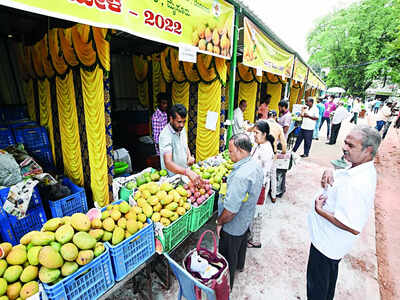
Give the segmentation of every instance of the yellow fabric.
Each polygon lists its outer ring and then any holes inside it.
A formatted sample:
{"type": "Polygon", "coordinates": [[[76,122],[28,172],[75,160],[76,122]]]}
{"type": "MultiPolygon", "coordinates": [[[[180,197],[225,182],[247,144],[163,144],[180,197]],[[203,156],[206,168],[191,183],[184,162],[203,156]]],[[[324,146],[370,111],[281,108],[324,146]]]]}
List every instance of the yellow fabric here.
{"type": "Polygon", "coordinates": [[[198,103],[197,124],[196,147],[196,160],[201,161],[207,158],[218,154],[219,150],[220,119],[221,101],[221,82],[217,80],[210,84],[202,83],[204,82],[199,83],[198,92],[198,103]],[[218,112],[218,118],[216,126],[216,131],[212,131],[205,128],[205,124],[208,111],[218,112]]]}
{"type": "Polygon", "coordinates": [[[65,29],[59,28],[57,30],[61,48],[64,56],[65,61],[71,66],[76,66],[80,63],[79,62],[74,51],[72,41],[72,28],[69,28],[65,29]]]}
{"type": "Polygon", "coordinates": [[[108,30],[109,29],[105,28],[92,27],[93,35],[96,46],[97,52],[98,57],[101,64],[104,68],[106,71],[110,71],[110,43],[106,40],[105,40],[108,30]]]}
{"type": "Polygon", "coordinates": [[[300,88],[293,86],[292,85],[290,92],[290,99],[289,97],[290,101],[289,108],[291,111],[294,103],[295,105],[297,102],[298,97],[300,89],[300,88]]]}
{"type": "Polygon", "coordinates": [[[241,79],[245,81],[251,81],[254,79],[252,71],[252,68],[250,68],[242,64],[238,64],[237,67],[237,71],[239,74],[240,75],[236,77],[236,80],[241,80],[241,79]]]}
{"type": "Polygon", "coordinates": [[[269,109],[274,110],[278,113],[278,105],[281,99],[282,88],[282,84],[278,83],[276,84],[272,84],[268,83],[267,86],[267,94],[269,94],[271,95],[271,99],[269,107],[269,109]]]}
{"type": "Polygon", "coordinates": [[[72,27],[72,40],[74,49],[77,56],[80,62],[86,66],[91,66],[95,64],[97,56],[93,48],[92,41],[88,41],[90,30],[90,25],[78,24],[72,27]]]}
{"type": "Polygon", "coordinates": [[[55,74],[54,68],[53,67],[49,59],[48,53],[48,42],[47,35],[46,33],[44,37],[41,41],[42,45],[41,50],[42,61],[43,65],[43,69],[46,77],[48,78],[52,78],[55,74]]]}
{"type": "Polygon", "coordinates": [[[148,80],[145,80],[145,81],[141,83],[137,83],[138,97],[140,102],[144,107],[149,108],[149,95],[148,84],[148,80]]]}
{"type": "Polygon", "coordinates": [[[162,74],[163,76],[165,81],[169,83],[172,82],[173,79],[171,71],[167,64],[167,58],[169,55],[170,48],[168,47],[163,51],[161,53],[161,61],[160,59],[162,74]]]}
{"type": "Polygon", "coordinates": [[[76,106],[74,87],[72,70],[70,70],[66,75],[65,79],[63,79],[58,76],[56,78],[56,83],[57,99],[59,120],[61,140],[64,169],[67,176],[80,186],[84,185],[83,174],[80,139],[76,106]]]}
{"type": "Polygon", "coordinates": [[[41,49],[41,42],[39,41],[33,46],[32,47],[32,59],[33,67],[37,76],[41,78],[43,78],[45,74],[44,73],[42,60],[41,49]]]}
{"type": "Polygon", "coordinates": [[[226,60],[221,58],[215,57],[215,67],[219,77],[222,82],[223,86],[224,85],[226,84],[227,76],[227,67],[226,60]]]}
{"type": "Polygon", "coordinates": [[[183,72],[183,69],[181,69],[181,65],[178,59],[178,50],[173,48],[169,51],[170,54],[171,70],[175,81],[180,82],[186,81],[185,80],[185,76],[183,72]]]}
{"type": "Polygon", "coordinates": [[[184,71],[187,79],[191,82],[198,82],[200,79],[199,75],[196,69],[195,64],[187,62],[183,62],[184,71]]]}
{"type": "MultiPolygon", "coordinates": [[[[175,104],[181,104],[185,106],[188,111],[189,109],[189,91],[190,83],[188,82],[179,83],[175,81],[172,84],[172,103],[175,104]]],[[[187,126],[188,122],[188,118],[187,116],[185,124],[186,131],[186,133],[188,128],[187,126]]]]}
{"type": "Polygon", "coordinates": [[[216,73],[215,68],[211,65],[213,58],[212,56],[203,54],[199,54],[198,53],[196,66],[200,77],[203,81],[209,82],[215,79],[216,77],[216,73]]]}
{"type": "Polygon", "coordinates": [[[54,162],[56,162],[55,150],[54,139],[53,126],[52,113],[51,104],[50,83],[47,77],[46,79],[38,81],[38,93],[40,112],[40,125],[45,127],[48,131],[52,152],[54,162]]]}
{"type": "Polygon", "coordinates": [[[134,73],[136,81],[141,82],[145,80],[148,75],[148,70],[149,64],[147,60],[141,56],[132,55],[134,56],[132,57],[133,63],[134,73]]]}
{"type": "Polygon", "coordinates": [[[36,121],[36,113],[34,96],[33,79],[29,79],[26,83],[25,80],[23,85],[24,89],[24,92],[26,100],[28,113],[30,119],[34,121],[36,121]]]}
{"type": "Polygon", "coordinates": [[[93,195],[93,200],[97,202],[100,206],[106,206],[109,202],[107,161],[106,144],[105,121],[104,92],[103,71],[98,65],[93,72],[87,71],[81,68],[82,92],[84,102],[84,106],[86,126],[86,131],[88,146],[90,168],[91,188],[93,195]]]}
{"type": "Polygon", "coordinates": [[[58,55],[60,54],[59,41],[57,31],[57,29],[50,29],[48,33],[48,37],[49,51],[52,62],[53,65],[57,73],[57,74],[62,75],[67,71],[68,67],[62,55],[58,55]]]}
{"type": "Polygon", "coordinates": [[[255,111],[257,95],[257,89],[258,85],[256,81],[252,81],[251,83],[240,82],[239,84],[238,101],[239,103],[243,98],[247,103],[247,107],[243,114],[245,120],[248,120],[250,123],[254,123],[255,117],[255,111]]]}

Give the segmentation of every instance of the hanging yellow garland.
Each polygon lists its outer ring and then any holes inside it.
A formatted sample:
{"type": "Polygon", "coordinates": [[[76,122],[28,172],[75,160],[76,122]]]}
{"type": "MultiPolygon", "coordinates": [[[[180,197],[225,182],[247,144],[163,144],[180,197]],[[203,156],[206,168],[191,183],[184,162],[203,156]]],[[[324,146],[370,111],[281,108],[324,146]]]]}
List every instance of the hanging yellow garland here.
{"type": "Polygon", "coordinates": [[[72,28],[64,29],[60,28],[56,31],[58,31],[58,36],[60,43],[60,44],[64,58],[69,65],[73,67],[78,66],[79,62],[74,51],[72,43],[72,28]]]}
{"type": "Polygon", "coordinates": [[[64,75],[68,69],[68,66],[65,61],[63,56],[58,54],[60,54],[60,52],[58,38],[57,29],[51,29],[48,34],[48,39],[49,51],[52,63],[55,70],[59,75],[64,75]]]}
{"type": "Polygon", "coordinates": [[[84,66],[89,67],[93,66],[96,62],[97,55],[93,48],[92,41],[88,41],[88,38],[90,30],[90,26],[81,24],[78,24],[72,27],[72,40],[74,49],[77,56],[79,60],[84,66]]]}
{"type": "Polygon", "coordinates": [[[185,76],[182,70],[181,71],[181,66],[179,61],[178,58],[178,50],[173,48],[172,48],[169,53],[170,55],[171,70],[175,81],[179,83],[183,83],[185,80],[185,76]]]}

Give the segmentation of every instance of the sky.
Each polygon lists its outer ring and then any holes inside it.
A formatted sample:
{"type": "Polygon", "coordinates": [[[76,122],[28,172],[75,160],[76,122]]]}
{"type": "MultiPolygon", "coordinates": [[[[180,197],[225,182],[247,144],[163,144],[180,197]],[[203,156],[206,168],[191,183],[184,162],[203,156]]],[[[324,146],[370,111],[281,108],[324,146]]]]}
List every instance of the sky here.
{"type": "Polygon", "coordinates": [[[313,28],[313,26],[317,19],[332,12],[336,9],[340,9],[346,7],[357,0],[273,0],[241,0],[246,5],[274,32],[278,35],[280,39],[301,55],[302,58],[307,61],[309,57],[306,48],[306,36],[313,28]]]}

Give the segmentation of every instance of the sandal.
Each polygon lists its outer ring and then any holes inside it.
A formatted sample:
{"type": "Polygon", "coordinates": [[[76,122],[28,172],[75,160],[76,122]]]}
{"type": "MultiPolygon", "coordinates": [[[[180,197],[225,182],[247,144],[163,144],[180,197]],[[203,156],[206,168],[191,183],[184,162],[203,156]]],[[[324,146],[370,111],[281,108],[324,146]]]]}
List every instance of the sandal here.
{"type": "Polygon", "coordinates": [[[261,248],[262,244],[261,246],[261,243],[259,244],[255,244],[252,242],[248,241],[247,249],[248,248],[261,248]]]}

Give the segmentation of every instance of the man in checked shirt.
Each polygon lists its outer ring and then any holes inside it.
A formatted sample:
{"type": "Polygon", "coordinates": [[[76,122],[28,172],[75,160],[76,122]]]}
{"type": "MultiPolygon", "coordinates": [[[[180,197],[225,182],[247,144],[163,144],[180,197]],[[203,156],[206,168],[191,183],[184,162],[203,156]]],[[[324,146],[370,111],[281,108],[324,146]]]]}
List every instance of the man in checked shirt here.
{"type": "Polygon", "coordinates": [[[167,125],[168,121],[167,113],[168,105],[168,95],[165,93],[160,93],[157,95],[158,107],[152,116],[152,130],[153,138],[155,145],[155,149],[158,156],[160,154],[159,149],[159,136],[163,128],[167,125]]]}

